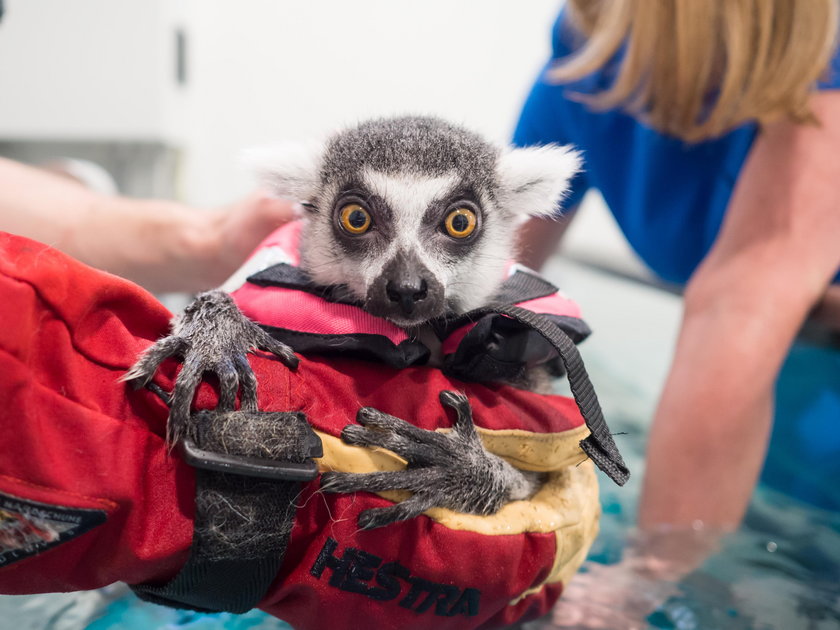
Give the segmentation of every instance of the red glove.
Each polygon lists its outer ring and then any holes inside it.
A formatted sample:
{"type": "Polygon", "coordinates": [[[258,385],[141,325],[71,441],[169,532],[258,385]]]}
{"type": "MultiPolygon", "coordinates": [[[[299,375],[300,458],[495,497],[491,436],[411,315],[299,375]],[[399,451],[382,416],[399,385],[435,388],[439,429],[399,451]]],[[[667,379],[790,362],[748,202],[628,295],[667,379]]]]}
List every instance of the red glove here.
{"type": "MultiPolygon", "coordinates": [[[[460,390],[468,396],[476,423],[488,449],[534,471],[542,463],[550,479],[532,500],[510,503],[492,517],[463,515],[437,509],[423,516],[375,530],[360,531],[356,521],[362,510],[390,505],[390,500],[367,492],[348,495],[320,494],[317,481],[304,486],[283,566],[259,607],[299,628],[468,628],[504,625],[546,613],[582,560],[597,529],[597,493],[592,465],[574,466],[585,458],[576,444],[587,433],[573,400],[453,381],[432,368],[393,369],[369,362],[303,358],[295,372],[268,357],[254,356],[250,362],[259,382],[260,410],[302,411],[325,443],[321,468],[360,472],[399,468],[394,455],[344,445],[338,435],[362,406],[372,406],[426,429],[450,427],[453,422],[437,401],[440,390],[460,390]]],[[[12,594],[92,589],[115,582],[162,583],[174,576],[187,559],[193,533],[195,472],[176,455],[169,456],[164,438],[168,407],[150,390],[132,391],[119,380],[144,348],[167,332],[170,315],[152,296],[131,283],[91,269],[46,246],[4,234],[0,238],[0,375],[0,424],[4,430],[0,456],[0,592],[12,594]]],[[[154,382],[170,392],[177,363],[166,362],[154,382]]],[[[198,390],[198,408],[215,408],[216,392],[206,383],[198,390]]]]}

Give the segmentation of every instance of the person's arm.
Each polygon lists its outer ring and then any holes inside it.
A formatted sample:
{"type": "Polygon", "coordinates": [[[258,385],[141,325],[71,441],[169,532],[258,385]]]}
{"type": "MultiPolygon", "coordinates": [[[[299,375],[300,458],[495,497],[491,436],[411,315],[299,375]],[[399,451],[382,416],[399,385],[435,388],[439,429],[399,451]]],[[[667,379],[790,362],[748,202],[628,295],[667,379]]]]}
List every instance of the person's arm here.
{"type": "MultiPolygon", "coordinates": [[[[566,145],[571,142],[568,129],[574,119],[569,113],[565,87],[551,82],[542,72],[535,82],[524,104],[512,138],[512,145],[520,147],[550,144],[566,145]]],[[[556,250],[559,243],[576,213],[577,209],[590,186],[585,165],[569,182],[569,189],[562,203],[562,213],[559,208],[554,217],[531,217],[518,231],[517,260],[532,269],[539,270],[556,250]]],[[[565,55],[563,43],[555,39],[555,55],[565,55]]],[[[544,73],[552,66],[549,62],[544,73]]]]}
{"type": "Polygon", "coordinates": [[[156,291],[196,291],[216,286],[226,279],[266,235],[294,216],[293,204],[258,193],[236,203],[214,211],[204,211],[174,202],[158,200],[141,200],[103,195],[89,190],[75,182],[35,168],[0,158],[0,230],[26,236],[53,246],[88,264],[125,277],[156,291]]]}
{"type": "Polygon", "coordinates": [[[766,126],[757,139],[733,194],[724,225],[713,249],[692,278],[686,292],[684,319],[672,367],[655,418],[651,434],[639,518],[640,531],[630,540],[620,564],[606,566],[590,562],[589,571],[573,578],[553,614],[551,628],[647,628],[646,616],[673,592],[673,582],[703,561],[716,548],[720,534],[738,527],[762,466],[772,420],[773,386],[782,362],[796,334],[812,307],[820,300],[840,264],[840,161],[836,156],[840,141],[840,92],[815,94],[812,106],[823,124],[817,128],[780,122],[766,126]]]}
{"type": "Polygon", "coordinates": [[[518,235],[518,252],[517,261],[534,270],[540,270],[551,256],[555,253],[561,240],[568,228],[577,211],[577,207],[573,207],[555,218],[531,217],[520,229],[518,235]]]}
{"type": "Polygon", "coordinates": [[[639,518],[643,530],[664,525],[686,527],[699,520],[708,527],[731,531],[740,522],[758,477],[765,454],[772,419],[774,383],[782,363],[804,319],[825,292],[840,263],[840,161],[836,156],[840,146],[840,92],[817,93],[811,101],[822,126],[804,126],[782,121],[766,126],[758,137],[737,184],[718,241],[687,286],[683,322],[674,360],[653,424],[639,518]]]}

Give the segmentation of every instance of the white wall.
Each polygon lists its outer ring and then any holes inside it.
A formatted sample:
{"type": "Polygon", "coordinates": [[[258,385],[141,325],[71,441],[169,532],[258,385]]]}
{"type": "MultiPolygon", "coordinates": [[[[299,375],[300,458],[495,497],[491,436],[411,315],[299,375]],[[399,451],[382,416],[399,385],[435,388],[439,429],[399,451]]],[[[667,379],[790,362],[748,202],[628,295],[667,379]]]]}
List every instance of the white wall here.
{"type": "MultiPolygon", "coordinates": [[[[341,125],[374,116],[407,113],[433,113],[466,125],[502,142],[509,140],[520,107],[534,78],[549,55],[551,27],[563,0],[426,0],[422,2],[378,0],[7,0],[7,14],[0,28],[0,139],[101,141],[127,145],[116,153],[135,156],[132,145],[152,140],[163,171],[170,168],[173,147],[178,167],[170,182],[153,190],[175,191],[180,198],[200,206],[218,206],[250,191],[254,179],[238,165],[238,154],[249,146],[322,135],[341,125]],[[187,84],[175,82],[175,30],[181,28],[187,35],[187,84]]],[[[567,250],[576,256],[643,275],[640,263],[631,254],[599,197],[593,196],[565,240],[567,250]]],[[[121,177],[121,181],[147,181],[148,162],[137,162],[135,177],[121,177]]],[[[124,171],[133,164],[103,165],[124,171]]],[[[64,150],[48,143],[46,150],[64,150]]]]}
{"type": "MultiPolygon", "coordinates": [[[[239,0],[235,8],[215,0],[187,0],[190,41],[189,115],[182,177],[184,197],[193,203],[211,205],[247,192],[254,180],[236,164],[241,148],[286,139],[299,139],[321,135],[341,125],[374,116],[401,113],[431,113],[468,125],[497,141],[508,142],[527,91],[550,54],[551,29],[563,0],[429,0],[414,3],[391,0],[311,0],[304,2],[269,0],[239,0]]],[[[631,252],[599,195],[591,195],[564,242],[565,251],[576,257],[642,277],[650,277],[637,257],[631,252]]]]}
{"type": "Polygon", "coordinates": [[[402,113],[433,113],[464,123],[498,140],[508,139],[527,89],[549,52],[550,29],[562,0],[531,0],[519,3],[502,0],[427,0],[423,2],[372,0],[6,0],[7,13],[0,27],[0,140],[24,140],[132,143],[151,140],[180,148],[182,154],[181,189],[186,200],[198,204],[218,204],[246,191],[252,182],[237,168],[236,158],[241,149],[256,144],[323,134],[342,124],[379,115],[402,113]],[[183,28],[188,40],[188,84],[175,82],[175,29],[183,28]]]}
{"type": "Polygon", "coordinates": [[[560,4],[558,0],[514,2],[507,0],[427,0],[423,2],[399,2],[392,0],[311,0],[307,1],[241,0],[234,2],[191,0],[188,4],[190,43],[189,117],[183,176],[185,196],[194,203],[213,204],[247,191],[251,179],[236,168],[236,156],[242,147],[290,138],[302,138],[321,134],[347,122],[394,113],[434,113],[464,123],[496,139],[507,140],[531,81],[550,53],[550,29],[560,4]]]}
{"type": "Polygon", "coordinates": [[[82,141],[155,141],[174,137],[174,125],[181,95],[175,83],[172,59],[174,42],[171,20],[181,0],[5,0],[6,12],[0,26],[0,136],[3,140],[82,141]]]}

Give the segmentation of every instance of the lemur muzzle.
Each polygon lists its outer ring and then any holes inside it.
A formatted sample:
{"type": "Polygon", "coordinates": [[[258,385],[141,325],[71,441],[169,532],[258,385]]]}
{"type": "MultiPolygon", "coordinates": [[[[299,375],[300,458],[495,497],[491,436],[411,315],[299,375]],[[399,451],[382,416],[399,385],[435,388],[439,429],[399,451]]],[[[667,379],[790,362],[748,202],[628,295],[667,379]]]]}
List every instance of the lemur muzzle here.
{"type": "Polygon", "coordinates": [[[404,313],[409,315],[413,312],[415,303],[425,299],[428,292],[428,286],[425,279],[421,279],[419,284],[408,285],[404,284],[399,284],[389,281],[386,285],[386,294],[391,302],[398,302],[404,313]]]}

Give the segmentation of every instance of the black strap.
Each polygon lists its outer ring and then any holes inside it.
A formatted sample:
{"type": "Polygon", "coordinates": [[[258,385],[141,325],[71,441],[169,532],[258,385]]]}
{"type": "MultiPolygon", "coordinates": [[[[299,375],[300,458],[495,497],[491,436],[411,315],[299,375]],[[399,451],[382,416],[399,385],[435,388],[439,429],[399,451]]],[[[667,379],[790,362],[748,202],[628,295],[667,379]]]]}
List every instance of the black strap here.
{"type": "MultiPolygon", "coordinates": [[[[247,282],[260,286],[270,286],[279,287],[307,292],[329,301],[364,308],[363,303],[352,297],[346,285],[318,285],[302,268],[285,263],[277,263],[254,273],[247,278],[247,282]]],[[[534,271],[520,268],[504,280],[490,299],[490,304],[500,304],[517,303],[555,294],[559,289],[534,271]]]]}
{"type": "MultiPolygon", "coordinates": [[[[239,614],[249,611],[263,598],[280,570],[294,520],[296,499],[302,484],[298,482],[267,482],[253,483],[255,479],[245,478],[235,479],[234,475],[201,470],[196,470],[196,491],[199,496],[210,491],[223,493],[240,510],[244,506],[233,499],[234,494],[240,499],[245,490],[253,499],[247,502],[249,508],[256,508],[254,516],[279,526],[281,534],[274,540],[274,544],[265,546],[261,557],[220,558],[213,555],[204,538],[195,534],[188,560],[177,575],[165,585],[133,585],[132,589],[141,599],[166,606],[203,612],[229,612],[239,614]]],[[[222,515],[218,512],[210,516],[206,510],[197,509],[194,526],[197,533],[211,526],[211,520],[222,515]]],[[[232,512],[227,517],[237,518],[232,512]]]]}
{"type": "Polygon", "coordinates": [[[540,275],[524,268],[520,268],[504,280],[488,301],[490,305],[505,304],[514,304],[552,295],[558,293],[558,288],[540,275]]]}
{"type": "Polygon", "coordinates": [[[576,403],[590,432],[589,436],[580,442],[581,448],[606,475],[621,487],[628,480],[630,473],[617,448],[605,420],[592,384],[585,369],[582,359],[575,345],[569,336],[544,316],[513,305],[501,305],[477,309],[465,315],[474,320],[488,314],[497,313],[508,317],[534,330],[547,340],[557,352],[565,368],[570,387],[576,403]]]}
{"type": "Polygon", "coordinates": [[[350,305],[363,308],[363,304],[359,300],[352,297],[346,285],[320,285],[314,282],[307,273],[300,268],[286,263],[278,263],[253,274],[247,278],[247,282],[260,286],[272,286],[302,291],[315,295],[330,302],[350,305]]]}
{"type": "Polygon", "coordinates": [[[281,568],[294,521],[297,496],[304,480],[317,477],[317,470],[310,458],[323,456],[321,443],[302,414],[259,412],[201,412],[193,416],[195,429],[182,447],[186,461],[196,467],[196,510],[193,541],[187,562],[173,579],[164,585],[142,584],[131,587],[140,598],[154,603],[204,612],[244,613],[253,608],[265,595],[281,568]],[[271,459],[259,458],[265,451],[269,451],[271,459]],[[245,440],[237,440],[237,436],[247,436],[245,440]]]}

